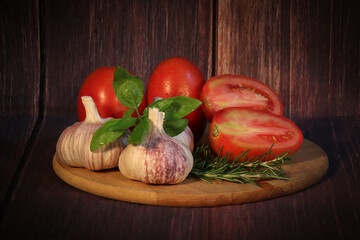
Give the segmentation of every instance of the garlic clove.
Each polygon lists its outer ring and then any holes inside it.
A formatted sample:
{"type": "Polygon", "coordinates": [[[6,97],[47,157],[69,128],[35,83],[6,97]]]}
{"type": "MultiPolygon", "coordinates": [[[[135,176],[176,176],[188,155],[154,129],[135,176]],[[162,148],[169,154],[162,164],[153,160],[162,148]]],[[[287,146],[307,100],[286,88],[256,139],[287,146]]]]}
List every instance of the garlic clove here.
{"type": "Polygon", "coordinates": [[[106,122],[112,118],[103,119],[99,115],[94,102],[91,97],[85,96],[81,98],[86,110],[86,119],[82,122],[77,122],[65,129],[60,136],[57,143],[56,148],[57,155],[62,162],[73,167],[83,167],[94,171],[112,168],[116,167],[118,163],[118,159],[121,153],[127,144],[126,140],[127,136],[123,136],[113,142],[102,147],[93,152],[90,149],[90,145],[92,137],[96,130],[106,122]]]}
{"type": "Polygon", "coordinates": [[[181,133],[176,136],[172,137],[174,139],[178,141],[188,147],[191,152],[193,152],[194,148],[194,137],[192,132],[189,126],[187,126],[185,130],[181,133]]]}
{"type": "Polygon", "coordinates": [[[122,174],[128,178],[152,184],[176,184],[184,181],[190,172],[193,166],[193,157],[191,151],[183,144],[165,134],[163,127],[163,122],[165,114],[161,112],[156,108],[149,108],[149,130],[148,134],[141,144],[138,145],[130,144],[126,147],[120,156],[119,161],[119,168],[122,174]]]}

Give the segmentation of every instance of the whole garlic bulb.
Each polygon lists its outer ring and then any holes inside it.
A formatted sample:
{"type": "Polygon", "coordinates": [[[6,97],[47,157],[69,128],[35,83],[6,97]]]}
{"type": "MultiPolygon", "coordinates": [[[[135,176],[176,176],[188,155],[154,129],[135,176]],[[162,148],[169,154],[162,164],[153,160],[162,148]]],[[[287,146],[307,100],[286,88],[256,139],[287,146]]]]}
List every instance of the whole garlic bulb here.
{"type": "Polygon", "coordinates": [[[83,96],[81,99],[86,111],[86,119],[82,122],[77,122],[71,126],[67,127],[62,133],[59,138],[56,147],[56,152],[59,159],[68,165],[74,167],[83,167],[92,170],[97,170],[108,169],[116,167],[118,163],[118,159],[122,151],[127,146],[126,136],[123,136],[111,143],[103,146],[92,152],[90,149],[90,144],[94,133],[99,127],[112,118],[108,118],[104,119],[99,116],[97,109],[93,100],[90,96],[83,96]]]}
{"type": "Polygon", "coordinates": [[[141,144],[138,145],[130,144],[126,147],[120,156],[118,165],[121,172],[125,177],[132,179],[141,181],[145,183],[156,184],[176,184],[182,182],[189,174],[193,166],[193,157],[191,152],[188,147],[170,137],[164,132],[163,125],[165,114],[156,108],[149,108],[149,130],[148,134],[141,144]]]}

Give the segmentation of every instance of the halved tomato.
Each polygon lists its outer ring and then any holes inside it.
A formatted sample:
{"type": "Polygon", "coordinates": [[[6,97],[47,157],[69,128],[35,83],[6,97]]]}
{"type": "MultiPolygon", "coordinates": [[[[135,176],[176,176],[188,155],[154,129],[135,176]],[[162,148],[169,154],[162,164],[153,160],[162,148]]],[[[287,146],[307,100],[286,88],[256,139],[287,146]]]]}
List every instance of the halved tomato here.
{"type": "MultiPolygon", "coordinates": [[[[233,107],[221,110],[216,113],[210,125],[209,132],[210,143],[214,151],[224,157],[226,153],[232,153],[233,157],[241,155],[244,151],[248,150],[246,159],[253,157],[255,158],[267,152],[272,145],[272,152],[277,155],[282,154],[286,152],[291,151],[289,155],[295,153],[299,148],[303,141],[303,136],[301,131],[290,119],[262,110],[257,110],[246,108],[233,107]]],[[[268,160],[274,159],[276,156],[270,154],[268,160]]]]}
{"type": "Polygon", "coordinates": [[[208,80],[203,87],[201,94],[202,108],[208,120],[211,121],[215,113],[220,110],[230,107],[249,107],[258,110],[265,110],[278,115],[283,115],[283,105],[278,95],[267,85],[255,79],[243,76],[235,75],[226,75],[222,75],[216,76],[208,80]]]}

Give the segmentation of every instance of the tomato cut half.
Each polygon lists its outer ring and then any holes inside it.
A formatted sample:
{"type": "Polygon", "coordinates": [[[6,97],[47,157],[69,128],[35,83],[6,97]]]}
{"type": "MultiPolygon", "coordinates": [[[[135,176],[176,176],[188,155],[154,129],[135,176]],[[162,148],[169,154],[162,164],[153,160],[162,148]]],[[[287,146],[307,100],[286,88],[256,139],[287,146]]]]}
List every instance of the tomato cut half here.
{"type": "Polygon", "coordinates": [[[208,120],[211,121],[215,113],[220,110],[229,107],[247,107],[259,110],[265,110],[278,115],[283,115],[283,105],[278,95],[267,85],[255,79],[243,76],[226,74],[228,75],[222,75],[216,76],[208,80],[203,87],[201,94],[202,108],[208,120]]]}
{"type": "MultiPolygon", "coordinates": [[[[249,150],[246,155],[246,160],[253,159],[267,152],[272,145],[272,152],[277,155],[290,151],[289,155],[295,153],[299,148],[303,141],[303,136],[301,131],[290,119],[262,110],[257,110],[246,108],[233,107],[221,110],[216,113],[210,125],[209,132],[210,143],[214,151],[222,156],[228,153],[232,153],[233,158],[241,155],[244,151],[249,150]]],[[[272,160],[277,156],[269,155],[267,160],[272,160]]]]}

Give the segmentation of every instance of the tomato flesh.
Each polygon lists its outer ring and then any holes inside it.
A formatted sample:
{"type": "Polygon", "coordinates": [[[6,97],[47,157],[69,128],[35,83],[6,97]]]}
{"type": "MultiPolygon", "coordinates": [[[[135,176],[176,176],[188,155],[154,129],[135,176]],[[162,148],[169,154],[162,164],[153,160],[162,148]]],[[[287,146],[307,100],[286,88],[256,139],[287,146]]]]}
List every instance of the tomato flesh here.
{"type": "Polygon", "coordinates": [[[211,121],[216,112],[222,109],[230,107],[249,107],[258,110],[265,110],[279,115],[283,115],[283,106],[279,97],[271,88],[257,80],[242,76],[234,75],[223,75],[219,76],[216,76],[208,80],[205,84],[201,93],[201,99],[203,102],[202,108],[207,118],[211,121]]]}
{"type": "MultiPolygon", "coordinates": [[[[210,142],[213,149],[216,153],[224,157],[226,153],[232,153],[234,157],[239,156],[245,151],[249,149],[246,159],[255,158],[265,153],[272,147],[272,152],[278,155],[291,151],[291,154],[295,153],[301,145],[303,140],[303,136],[300,129],[290,120],[282,116],[277,115],[264,110],[256,110],[248,108],[232,107],[217,111],[210,125],[209,134],[210,142]]],[[[270,154],[268,160],[274,159],[276,157],[270,154]]]]}

